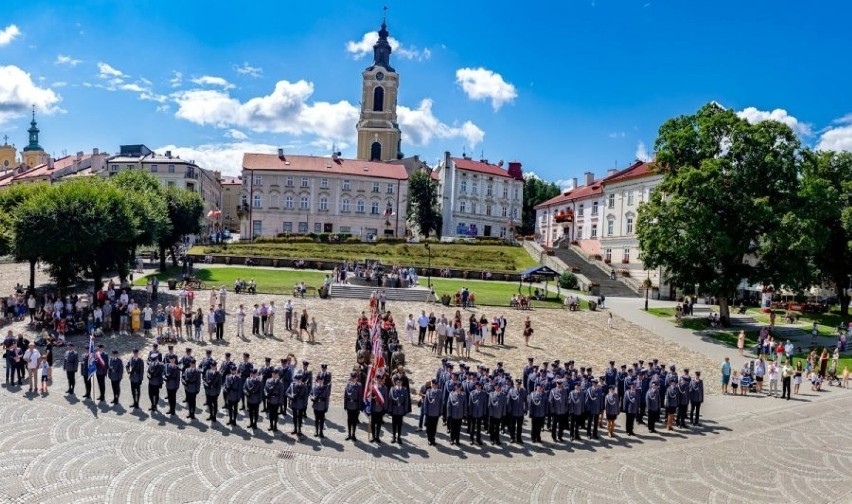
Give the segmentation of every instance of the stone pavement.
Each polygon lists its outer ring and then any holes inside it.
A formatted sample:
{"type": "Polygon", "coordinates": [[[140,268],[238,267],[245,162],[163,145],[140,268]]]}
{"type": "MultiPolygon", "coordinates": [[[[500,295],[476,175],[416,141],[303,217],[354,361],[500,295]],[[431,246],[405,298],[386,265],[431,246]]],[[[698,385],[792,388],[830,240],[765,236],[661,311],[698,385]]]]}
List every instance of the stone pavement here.
{"type": "MultiPolygon", "coordinates": [[[[713,397],[706,405],[704,427],[650,436],[642,425],[637,428],[638,436],[544,446],[451,447],[441,427],[437,447],[427,447],[423,433],[413,432],[414,416],[406,420],[405,446],[368,444],[363,424],[358,445],[344,441],[340,405],[333,406],[326,440],[307,437],[298,442],[288,435],[268,436],[265,430],[252,434],[241,426],[233,429],[209,424],[127,410],[129,391],[125,389],[120,407],[64,396],[64,375],[57,372],[51,394],[43,398],[2,387],[0,397],[0,502],[247,502],[652,502],[849,502],[852,497],[852,444],[841,425],[847,421],[852,401],[850,391],[833,388],[819,394],[806,392],[791,401],[760,397],[713,397]]],[[[310,435],[313,426],[309,420],[303,430],[310,435]]]]}

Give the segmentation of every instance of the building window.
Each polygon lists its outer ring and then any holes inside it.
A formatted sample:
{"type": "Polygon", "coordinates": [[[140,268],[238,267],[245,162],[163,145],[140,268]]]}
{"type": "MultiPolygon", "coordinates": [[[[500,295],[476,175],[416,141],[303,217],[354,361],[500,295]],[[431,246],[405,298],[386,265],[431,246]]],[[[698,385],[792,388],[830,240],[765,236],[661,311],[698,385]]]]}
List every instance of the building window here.
{"type": "Polygon", "coordinates": [[[170,181],[172,180],[168,181],[167,182],[167,187],[175,187],[175,181],[170,181]]]}
{"type": "Polygon", "coordinates": [[[119,169],[119,165],[115,164],[111,165],[111,171],[113,172],[117,172],[119,169]]]}
{"type": "Polygon", "coordinates": [[[283,232],[288,233],[292,233],[293,229],[293,227],[292,222],[283,222],[283,229],[282,227],[283,232]]]}
{"type": "Polygon", "coordinates": [[[328,199],[324,197],[321,197],[319,203],[319,209],[322,211],[327,211],[328,209],[328,199]]]}
{"type": "Polygon", "coordinates": [[[626,233],[628,234],[632,234],[633,232],[633,219],[634,218],[630,217],[626,219],[626,233]]]}
{"type": "Polygon", "coordinates": [[[393,183],[388,183],[387,186],[387,194],[393,194],[394,192],[394,187],[393,183]]]}
{"type": "Polygon", "coordinates": [[[608,207],[609,209],[613,209],[615,206],[615,194],[609,194],[608,197],[608,207]]]}
{"type": "Polygon", "coordinates": [[[622,262],[627,263],[631,262],[630,261],[630,250],[629,248],[625,248],[623,252],[622,262]]]}
{"type": "Polygon", "coordinates": [[[349,226],[340,226],[340,233],[351,233],[351,227],[349,226]]]}
{"type": "Polygon", "coordinates": [[[356,205],[356,213],[365,213],[365,204],[364,200],[360,199],[358,199],[356,205]]]}
{"type": "Polygon", "coordinates": [[[375,193],[379,193],[380,191],[380,184],[379,182],[375,182],[373,183],[372,192],[375,193]]]}
{"type": "Polygon", "coordinates": [[[508,215],[508,208],[504,206],[502,208],[502,217],[507,217],[508,215]]]}
{"type": "Polygon", "coordinates": [[[328,179],[326,178],[321,178],[320,185],[321,188],[328,188],[328,179]]]}
{"type": "Polygon", "coordinates": [[[371,144],[370,155],[370,161],[381,161],[382,153],[382,148],[380,142],[374,142],[371,144]]]}
{"type": "Polygon", "coordinates": [[[169,164],[168,167],[168,173],[175,173],[175,165],[173,164],[169,164]]]}
{"type": "Polygon", "coordinates": [[[584,214],[584,204],[580,204],[578,207],[577,215],[578,217],[582,217],[584,214]]]}
{"type": "Polygon", "coordinates": [[[294,180],[292,176],[288,176],[287,178],[286,176],[286,184],[285,182],[286,187],[293,187],[294,185],[294,180]]]}
{"type": "Polygon", "coordinates": [[[491,216],[492,214],[492,208],[491,204],[486,204],[486,214],[487,216],[491,216]]]}
{"type": "Polygon", "coordinates": [[[383,110],[384,95],[384,91],[383,87],[379,86],[374,89],[373,106],[373,112],[382,112],[383,110]]]}
{"type": "Polygon", "coordinates": [[[604,254],[604,259],[611,262],[612,256],[612,249],[605,249],[604,254]]]}
{"type": "Polygon", "coordinates": [[[150,165],[150,172],[153,173],[157,173],[158,171],[158,165],[154,164],[150,165]]]}
{"type": "Polygon", "coordinates": [[[262,221],[260,220],[253,220],[252,227],[252,233],[253,237],[263,236],[262,235],[262,221]]]}
{"type": "Polygon", "coordinates": [[[506,236],[506,227],[500,227],[500,236],[501,238],[505,238],[506,236]]]}
{"type": "Polygon", "coordinates": [[[467,181],[464,179],[461,180],[460,188],[460,192],[464,195],[467,191],[467,181]]]}
{"type": "Polygon", "coordinates": [[[632,206],[634,202],[634,195],[632,191],[629,191],[627,195],[627,204],[628,206],[632,206]]]}
{"type": "Polygon", "coordinates": [[[288,209],[293,209],[294,205],[293,197],[288,195],[285,199],[285,208],[288,209]]]}
{"type": "Polygon", "coordinates": [[[253,185],[256,186],[262,186],[263,184],[262,176],[255,175],[253,178],[253,185]]]}
{"type": "Polygon", "coordinates": [[[493,194],[493,186],[492,184],[488,184],[486,191],[486,196],[492,196],[493,194]]]}
{"type": "Polygon", "coordinates": [[[578,240],[582,240],[583,238],[583,227],[579,228],[576,235],[576,239],[578,240]]]}
{"type": "Polygon", "coordinates": [[[304,234],[308,232],[308,222],[299,222],[298,225],[298,231],[300,234],[304,234]]]}
{"type": "Polygon", "coordinates": [[[518,217],[518,208],[516,207],[512,209],[512,217],[513,219],[517,219],[518,217]]]}
{"type": "Polygon", "coordinates": [[[253,207],[256,208],[262,208],[262,196],[259,194],[255,194],[253,197],[253,207]]]}
{"type": "Polygon", "coordinates": [[[133,165],[131,164],[127,164],[126,167],[126,169],[132,169],[133,167],[133,165]]]}
{"type": "Polygon", "coordinates": [[[614,220],[611,219],[607,221],[607,236],[612,236],[614,232],[614,220]]]}
{"type": "Polygon", "coordinates": [[[341,211],[344,212],[349,212],[350,210],[350,200],[348,199],[343,199],[341,202],[341,211]]]}
{"type": "Polygon", "coordinates": [[[472,184],[472,189],[471,191],[473,195],[477,195],[478,193],[478,184],[475,180],[472,184]]]}
{"type": "Polygon", "coordinates": [[[590,238],[595,239],[593,238],[597,238],[598,234],[597,235],[598,228],[597,224],[593,224],[592,223],[591,228],[590,238]]]}
{"type": "Polygon", "coordinates": [[[503,190],[503,198],[508,198],[508,187],[504,185],[503,190]]]}
{"type": "Polygon", "coordinates": [[[269,204],[270,208],[278,208],[279,206],[279,197],[277,193],[272,193],[270,196],[269,204]]]}
{"type": "Polygon", "coordinates": [[[342,183],[342,190],[347,191],[349,191],[351,186],[350,181],[349,179],[344,179],[342,183]]]}
{"type": "Polygon", "coordinates": [[[520,191],[518,187],[515,187],[513,193],[514,194],[513,199],[518,202],[519,198],[520,191]]]}
{"type": "Polygon", "coordinates": [[[477,204],[474,200],[471,204],[471,213],[473,214],[477,214],[477,204]]]}
{"type": "Polygon", "coordinates": [[[309,187],[309,179],[305,177],[304,176],[301,180],[301,187],[305,188],[308,187],[309,187]]]}
{"type": "Polygon", "coordinates": [[[314,233],[321,233],[322,231],[322,224],[318,222],[317,221],[314,225],[314,233]]]}
{"type": "Polygon", "coordinates": [[[598,206],[599,206],[597,201],[595,201],[594,203],[593,201],[591,215],[593,216],[597,216],[598,214],[598,206]]]}
{"type": "Polygon", "coordinates": [[[460,213],[465,213],[466,211],[466,201],[462,200],[461,202],[460,200],[460,205],[459,209],[460,213]]]}
{"type": "Polygon", "coordinates": [[[369,212],[373,215],[378,215],[379,213],[379,203],[378,201],[374,201],[372,202],[371,203],[371,212],[369,212]]]}
{"type": "Polygon", "coordinates": [[[309,200],[308,196],[301,196],[300,199],[300,209],[305,210],[309,209],[309,200]]]}

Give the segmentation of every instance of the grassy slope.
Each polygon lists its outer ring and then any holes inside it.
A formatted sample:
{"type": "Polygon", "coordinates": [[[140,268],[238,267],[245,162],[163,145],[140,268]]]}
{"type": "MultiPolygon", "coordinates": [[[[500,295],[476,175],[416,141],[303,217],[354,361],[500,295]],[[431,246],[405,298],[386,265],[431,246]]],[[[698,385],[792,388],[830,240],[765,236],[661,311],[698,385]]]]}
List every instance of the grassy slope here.
{"type": "MultiPolygon", "coordinates": [[[[426,267],[429,262],[427,250],[423,244],[350,243],[336,244],[308,243],[268,243],[246,244],[241,243],[224,246],[195,246],[190,252],[196,254],[242,255],[270,257],[327,260],[380,260],[385,264],[413,265],[417,267],[426,267]]],[[[432,243],[431,264],[432,268],[448,267],[462,269],[516,272],[537,264],[522,247],[492,245],[440,244],[432,243]]]]}

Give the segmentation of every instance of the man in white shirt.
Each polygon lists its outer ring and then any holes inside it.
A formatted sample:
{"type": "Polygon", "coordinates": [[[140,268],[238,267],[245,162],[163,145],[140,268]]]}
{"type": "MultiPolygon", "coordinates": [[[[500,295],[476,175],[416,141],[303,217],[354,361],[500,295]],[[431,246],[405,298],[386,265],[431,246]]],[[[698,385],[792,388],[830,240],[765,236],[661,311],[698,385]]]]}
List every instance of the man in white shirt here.
{"type": "Polygon", "coordinates": [[[446,321],[443,317],[436,323],[436,329],[438,345],[438,356],[442,356],[446,341],[448,328],[446,322],[446,321]]]}
{"type": "Polygon", "coordinates": [[[424,343],[427,329],[428,325],[429,317],[425,314],[425,310],[421,311],[421,315],[418,319],[419,332],[418,335],[418,345],[422,345],[424,343]]]}
{"type": "Polygon", "coordinates": [[[126,291],[122,289],[122,291],[119,298],[120,302],[125,305],[128,305],[129,301],[129,297],[126,291]]]}
{"type": "Polygon", "coordinates": [[[25,352],[23,357],[26,363],[28,372],[29,392],[37,391],[37,372],[41,357],[40,353],[36,348],[35,343],[30,343],[28,348],[25,352]]]}
{"type": "Polygon", "coordinates": [[[276,310],[275,308],[274,301],[270,301],[267,311],[268,316],[267,323],[267,330],[269,336],[274,336],[274,330],[275,314],[276,310]]]}

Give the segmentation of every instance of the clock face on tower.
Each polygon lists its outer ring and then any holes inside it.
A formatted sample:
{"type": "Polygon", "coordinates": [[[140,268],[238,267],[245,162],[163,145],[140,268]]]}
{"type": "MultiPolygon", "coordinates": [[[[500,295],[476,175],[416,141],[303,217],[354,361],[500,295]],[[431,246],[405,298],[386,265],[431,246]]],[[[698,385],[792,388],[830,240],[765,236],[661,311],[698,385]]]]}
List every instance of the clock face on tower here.
{"type": "Polygon", "coordinates": [[[380,81],[382,81],[384,77],[384,73],[380,71],[376,74],[376,79],[380,81]]]}

